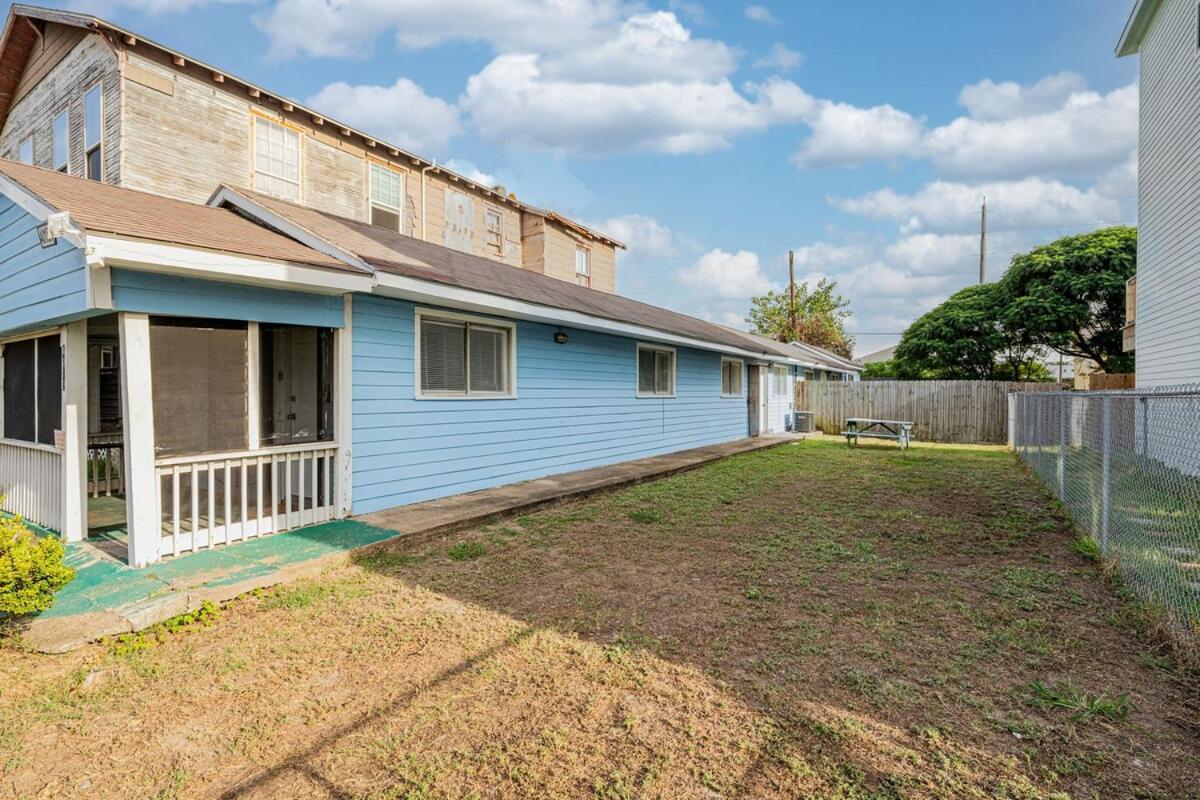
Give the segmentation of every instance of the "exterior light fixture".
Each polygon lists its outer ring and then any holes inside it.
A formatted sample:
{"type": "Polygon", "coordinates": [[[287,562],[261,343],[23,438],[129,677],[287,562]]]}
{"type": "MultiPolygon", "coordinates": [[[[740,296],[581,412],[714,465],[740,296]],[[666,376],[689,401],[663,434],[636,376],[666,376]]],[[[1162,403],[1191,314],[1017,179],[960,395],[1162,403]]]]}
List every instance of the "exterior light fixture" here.
{"type": "Polygon", "coordinates": [[[559,328],[554,335],[554,341],[558,344],[565,344],[568,340],[568,335],[563,331],[559,328]]]}
{"type": "Polygon", "coordinates": [[[68,213],[64,212],[56,212],[48,215],[43,223],[36,228],[42,248],[47,248],[53,246],[59,237],[68,233],[77,232],[68,213]]]}

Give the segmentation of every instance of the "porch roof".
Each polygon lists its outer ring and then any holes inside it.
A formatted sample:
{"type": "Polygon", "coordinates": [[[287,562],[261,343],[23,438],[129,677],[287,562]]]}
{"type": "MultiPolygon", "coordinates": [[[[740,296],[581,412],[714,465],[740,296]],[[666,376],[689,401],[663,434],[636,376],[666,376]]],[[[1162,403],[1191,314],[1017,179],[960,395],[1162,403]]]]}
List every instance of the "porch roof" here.
{"type": "Polygon", "coordinates": [[[637,326],[786,360],[805,361],[802,355],[782,343],[758,340],[741,332],[697,318],[488,259],[468,254],[369,224],[292,203],[247,190],[223,186],[210,202],[236,204],[247,214],[256,206],[284,223],[384,273],[451,286],[637,326]]]}
{"type": "Polygon", "coordinates": [[[192,247],[362,274],[362,270],[329,255],[317,251],[228,210],[183,201],[101,183],[42,168],[0,159],[0,173],[48,206],[68,213],[73,221],[89,232],[192,247]]]}

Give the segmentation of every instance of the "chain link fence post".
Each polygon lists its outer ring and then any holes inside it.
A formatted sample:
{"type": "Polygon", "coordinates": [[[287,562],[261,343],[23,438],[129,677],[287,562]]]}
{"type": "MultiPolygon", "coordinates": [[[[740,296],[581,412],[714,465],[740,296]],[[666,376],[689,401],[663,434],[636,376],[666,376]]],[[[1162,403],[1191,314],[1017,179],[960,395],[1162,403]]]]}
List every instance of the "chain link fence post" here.
{"type": "Polygon", "coordinates": [[[1059,408],[1059,423],[1058,448],[1056,469],[1059,499],[1065,502],[1066,498],[1066,472],[1067,426],[1069,402],[1066,394],[1061,394],[1057,397],[1059,408]]]}
{"type": "Polygon", "coordinates": [[[1111,460],[1112,443],[1111,426],[1111,410],[1112,398],[1106,394],[1102,399],[1102,420],[1101,443],[1102,454],[1101,465],[1100,530],[1100,548],[1103,555],[1108,558],[1109,552],[1109,543],[1111,460]]]}

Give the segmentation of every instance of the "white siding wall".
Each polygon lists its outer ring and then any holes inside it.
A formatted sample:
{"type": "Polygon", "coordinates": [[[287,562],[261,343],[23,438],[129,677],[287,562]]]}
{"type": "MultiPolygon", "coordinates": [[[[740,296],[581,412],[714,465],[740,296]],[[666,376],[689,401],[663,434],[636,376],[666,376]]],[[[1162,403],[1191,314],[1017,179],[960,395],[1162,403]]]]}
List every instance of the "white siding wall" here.
{"type": "Polygon", "coordinates": [[[1197,2],[1193,0],[1164,0],[1142,44],[1140,60],[1139,232],[1136,325],[1136,380],[1139,387],[1200,381],[1200,50],[1197,46],[1197,2]]]}
{"type": "Polygon", "coordinates": [[[791,413],[794,400],[794,378],[790,367],[784,367],[784,393],[777,393],[777,379],[774,371],[779,368],[773,366],[767,369],[767,399],[767,418],[766,432],[771,433],[785,432],[787,418],[791,413]]]}

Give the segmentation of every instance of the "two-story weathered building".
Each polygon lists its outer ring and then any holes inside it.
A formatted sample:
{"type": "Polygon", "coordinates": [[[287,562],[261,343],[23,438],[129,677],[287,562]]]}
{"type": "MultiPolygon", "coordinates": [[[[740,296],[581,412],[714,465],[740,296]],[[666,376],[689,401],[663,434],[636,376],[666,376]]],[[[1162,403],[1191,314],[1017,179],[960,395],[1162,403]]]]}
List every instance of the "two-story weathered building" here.
{"type": "Polygon", "coordinates": [[[525,204],[499,186],[486,187],[291,100],[93,16],[16,4],[10,12],[0,48],[0,157],[192,202],[205,202],[220,184],[250,189],[469,253],[604,291],[615,292],[615,251],[622,244],[560,215],[525,204]]]}

